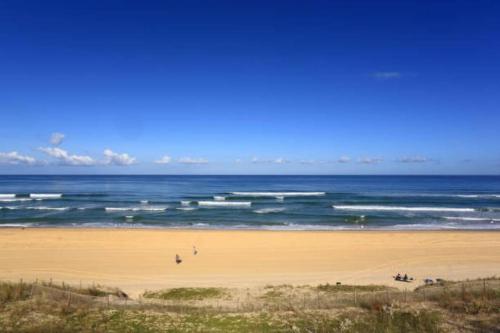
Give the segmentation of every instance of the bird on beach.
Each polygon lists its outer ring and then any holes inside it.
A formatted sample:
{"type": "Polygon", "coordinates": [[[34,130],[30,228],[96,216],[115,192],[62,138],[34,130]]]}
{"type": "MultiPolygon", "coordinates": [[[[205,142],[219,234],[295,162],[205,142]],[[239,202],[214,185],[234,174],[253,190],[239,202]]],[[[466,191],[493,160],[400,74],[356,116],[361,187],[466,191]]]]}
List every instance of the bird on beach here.
{"type": "Polygon", "coordinates": [[[197,250],[196,246],[193,246],[193,255],[197,255],[198,254],[198,250],[197,250]]]}

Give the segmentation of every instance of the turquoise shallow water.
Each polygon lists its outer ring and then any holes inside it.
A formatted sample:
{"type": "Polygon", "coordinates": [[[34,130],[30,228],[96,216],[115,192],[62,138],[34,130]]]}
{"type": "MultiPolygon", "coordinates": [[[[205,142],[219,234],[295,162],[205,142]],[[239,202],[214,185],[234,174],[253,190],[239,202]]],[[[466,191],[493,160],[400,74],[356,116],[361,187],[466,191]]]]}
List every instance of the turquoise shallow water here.
{"type": "Polygon", "coordinates": [[[303,230],[370,229],[500,229],[500,176],[494,176],[0,176],[0,227],[19,226],[33,227],[48,226],[62,226],[192,228],[303,230]]]}

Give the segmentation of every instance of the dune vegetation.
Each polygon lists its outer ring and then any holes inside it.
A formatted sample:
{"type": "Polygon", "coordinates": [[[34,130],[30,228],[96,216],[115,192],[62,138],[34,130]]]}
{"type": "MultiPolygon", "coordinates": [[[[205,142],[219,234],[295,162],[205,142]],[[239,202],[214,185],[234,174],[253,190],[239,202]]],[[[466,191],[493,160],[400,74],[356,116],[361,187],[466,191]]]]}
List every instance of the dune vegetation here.
{"type": "Polygon", "coordinates": [[[359,286],[337,285],[302,286],[283,285],[246,289],[210,288],[178,288],[146,292],[138,298],[132,299],[120,289],[94,285],[85,287],[47,282],[28,283],[24,282],[0,282],[0,331],[28,333],[64,332],[217,332],[500,332],[500,278],[487,279],[454,282],[446,281],[430,286],[423,286],[411,291],[381,286],[359,286]]]}

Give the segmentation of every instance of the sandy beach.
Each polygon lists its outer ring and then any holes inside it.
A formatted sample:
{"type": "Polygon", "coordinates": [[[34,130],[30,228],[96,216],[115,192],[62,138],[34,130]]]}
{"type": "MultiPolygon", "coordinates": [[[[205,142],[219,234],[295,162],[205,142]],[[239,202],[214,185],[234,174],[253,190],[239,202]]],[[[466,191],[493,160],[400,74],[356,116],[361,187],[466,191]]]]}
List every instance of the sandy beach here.
{"type": "Polygon", "coordinates": [[[211,286],[252,287],[270,284],[312,284],[341,282],[345,284],[383,284],[406,288],[416,287],[426,277],[437,277],[447,279],[462,279],[500,275],[500,232],[458,231],[429,231],[395,232],[381,231],[341,232],[313,232],[172,230],[123,229],[6,229],[0,229],[0,280],[37,279],[60,281],[76,284],[96,283],[119,287],[135,296],[145,290],[184,286],[211,286]],[[396,283],[390,277],[397,272],[406,272],[417,279],[416,283],[408,284],[396,283]],[[184,261],[178,266],[174,260],[177,253],[184,261]],[[200,252],[195,256],[192,249],[194,244],[200,252]]]}

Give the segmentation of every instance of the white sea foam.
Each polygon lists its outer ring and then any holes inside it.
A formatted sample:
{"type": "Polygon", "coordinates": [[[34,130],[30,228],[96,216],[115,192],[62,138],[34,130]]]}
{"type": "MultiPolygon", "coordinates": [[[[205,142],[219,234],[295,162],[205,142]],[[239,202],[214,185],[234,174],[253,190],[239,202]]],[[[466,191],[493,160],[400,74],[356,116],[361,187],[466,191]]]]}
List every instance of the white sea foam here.
{"type": "Polygon", "coordinates": [[[265,208],[254,210],[254,212],[259,214],[276,213],[282,212],[286,209],[283,207],[276,207],[274,208],[265,208]]]}
{"type": "Polygon", "coordinates": [[[16,194],[0,194],[0,198],[15,198],[16,196],[16,194]]]}
{"type": "Polygon", "coordinates": [[[17,202],[30,201],[34,199],[28,198],[5,198],[5,199],[0,197],[0,202],[17,202]]]}
{"type": "Polygon", "coordinates": [[[500,194],[429,194],[425,196],[445,197],[467,198],[473,198],[471,199],[478,198],[489,199],[496,198],[500,198],[500,194]]]}
{"type": "Polygon", "coordinates": [[[184,206],[189,206],[191,203],[191,201],[183,200],[182,202],[181,200],[181,205],[184,206]]]}
{"type": "Polygon", "coordinates": [[[4,224],[0,224],[0,228],[20,228],[29,227],[33,224],[29,223],[24,223],[26,224],[18,223],[8,223],[4,224]]]}
{"type": "Polygon", "coordinates": [[[140,203],[143,204],[147,204],[150,202],[147,200],[140,200],[140,203]]]}
{"type": "Polygon", "coordinates": [[[500,219],[489,218],[481,217],[459,217],[447,216],[443,218],[449,220],[453,220],[472,221],[485,221],[489,222],[492,221],[496,222],[500,221],[500,219]]]}
{"type": "Polygon", "coordinates": [[[30,196],[32,198],[49,199],[61,198],[62,196],[62,194],[58,194],[40,193],[31,193],[30,196]]]}
{"type": "Polygon", "coordinates": [[[466,198],[500,198],[500,195],[496,194],[459,194],[455,195],[451,195],[455,197],[466,198]]]}
{"type": "Polygon", "coordinates": [[[71,208],[69,207],[57,207],[39,206],[34,206],[32,207],[27,207],[24,209],[39,210],[45,210],[62,211],[68,210],[71,208]]]}
{"type": "Polygon", "coordinates": [[[377,211],[405,211],[428,212],[473,212],[476,210],[472,208],[465,208],[443,207],[415,207],[393,206],[366,205],[333,205],[333,208],[339,210],[347,210],[356,211],[360,210],[377,211]]]}
{"type": "Polygon", "coordinates": [[[105,207],[105,211],[109,212],[128,211],[164,211],[168,208],[164,207],[105,207]]]}
{"type": "Polygon", "coordinates": [[[258,197],[295,197],[316,196],[322,196],[326,194],[325,192],[231,192],[231,194],[237,196],[258,197]]]}
{"type": "Polygon", "coordinates": [[[216,201],[225,201],[226,198],[223,196],[215,196],[212,198],[216,201]]]}
{"type": "MultiPolygon", "coordinates": [[[[311,231],[309,230],[315,231],[338,230],[349,230],[360,229],[358,228],[349,227],[343,226],[319,225],[309,224],[298,224],[291,223],[284,225],[279,225],[267,226],[265,225],[257,229],[271,230],[276,231],[311,231]]],[[[249,226],[247,229],[251,229],[249,226]]]]}
{"type": "Polygon", "coordinates": [[[176,210],[188,211],[192,211],[198,209],[194,207],[179,207],[175,209],[178,209],[176,210]]]}
{"type": "Polygon", "coordinates": [[[283,202],[285,198],[283,197],[285,196],[276,196],[276,200],[280,202],[283,202]]]}
{"type": "Polygon", "coordinates": [[[200,206],[211,207],[250,207],[252,202],[248,201],[245,202],[241,201],[198,201],[198,205],[200,206]]]}
{"type": "Polygon", "coordinates": [[[4,207],[0,207],[0,209],[14,210],[19,209],[19,207],[11,206],[2,206],[4,207]]]}

